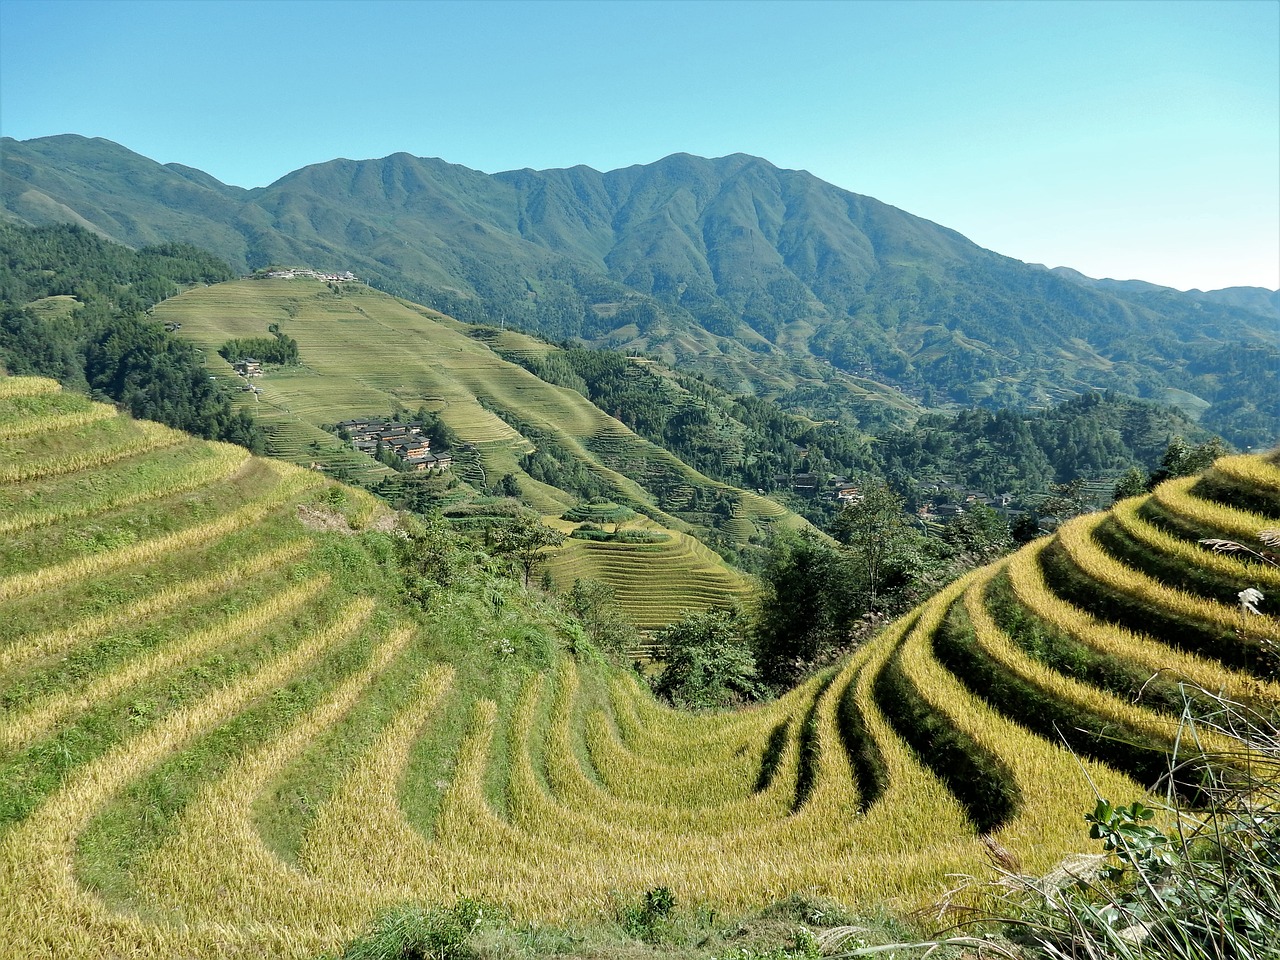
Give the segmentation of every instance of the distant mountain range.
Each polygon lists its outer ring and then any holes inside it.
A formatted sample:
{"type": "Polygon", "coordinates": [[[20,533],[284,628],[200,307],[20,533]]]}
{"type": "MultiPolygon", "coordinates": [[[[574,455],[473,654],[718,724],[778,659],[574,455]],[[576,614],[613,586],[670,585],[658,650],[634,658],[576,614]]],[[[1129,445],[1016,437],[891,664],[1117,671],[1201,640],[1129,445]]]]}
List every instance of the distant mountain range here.
{"type": "Polygon", "coordinates": [[[730,389],[765,394],[819,419],[841,417],[868,427],[951,404],[1039,405],[1089,389],[1107,388],[1177,405],[1238,445],[1270,445],[1280,436],[1280,293],[1251,288],[1186,293],[1135,281],[1092,280],[1072,270],[1025,264],[979,247],[958,233],[872,199],[744,154],[708,160],[683,154],[602,174],[587,167],[487,174],[439,160],[396,154],[380,160],[336,160],[303,168],[262,189],[233,188],[190,166],[157,163],[109,141],[69,135],[28,141],[0,140],[0,203],[4,216],[27,223],[76,222],[132,247],[178,239],[205,247],[244,271],[280,264],[353,271],[375,285],[466,320],[515,325],[557,339],[641,351],[718,376],[730,389]]]}

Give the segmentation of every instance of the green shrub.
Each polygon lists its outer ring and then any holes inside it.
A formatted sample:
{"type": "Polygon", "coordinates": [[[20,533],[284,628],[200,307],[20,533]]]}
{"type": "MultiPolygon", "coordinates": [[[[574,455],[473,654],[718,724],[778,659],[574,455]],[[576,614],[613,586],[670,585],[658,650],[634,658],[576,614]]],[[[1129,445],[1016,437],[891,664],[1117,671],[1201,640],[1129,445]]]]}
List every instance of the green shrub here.
{"type": "Polygon", "coordinates": [[[760,695],[755,658],[745,639],[747,624],[745,616],[740,610],[711,609],[701,613],[685,613],[680,620],[659,632],[654,638],[662,650],[666,666],[655,685],[655,691],[674,705],[690,709],[725,707],[755,699],[760,695]]]}
{"type": "Polygon", "coordinates": [[[474,955],[466,945],[484,918],[484,909],[476,901],[464,898],[448,909],[430,909],[414,906],[397,907],[378,918],[369,932],[351,943],[341,955],[340,960],[464,960],[474,955]]]}
{"type": "Polygon", "coordinates": [[[628,935],[648,943],[661,942],[674,917],[676,899],[673,893],[668,887],[660,886],[647,890],[639,902],[624,905],[619,911],[619,922],[628,935]]]}

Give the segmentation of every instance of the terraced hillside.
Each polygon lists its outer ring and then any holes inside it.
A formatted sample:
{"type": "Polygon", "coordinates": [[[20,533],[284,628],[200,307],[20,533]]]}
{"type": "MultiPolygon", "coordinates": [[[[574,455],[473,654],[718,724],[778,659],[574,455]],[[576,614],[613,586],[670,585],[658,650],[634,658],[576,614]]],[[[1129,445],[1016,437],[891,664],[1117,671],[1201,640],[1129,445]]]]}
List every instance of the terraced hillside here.
{"type": "Polygon", "coordinates": [[[702,610],[736,601],[749,602],[752,596],[748,581],[729,572],[718,557],[694,537],[671,531],[664,541],[652,543],[634,543],[569,539],[549,557],[547,567],[555,583],[572,585],[576,579],[592,579],[604,581],[614,587],[615,599],[634,625],[642,629],[656,629],[678,620],[684,610],[702,610]]]}
{"type": "MultiPolygon", "coordinates": [[[[232,369],[215,351],[231,337],[264,337],[271,323],[298,342],[303,365],[276,369],[254,383],[262,392],[238,394],[269,433],[271,454],[305,466],[314,462],[357,479],[373,477],[387,468],[352,452],[320,427],[359,415],[388,415],[397,404],[413,412],[425,405],[470,446],[457,472],[479,483],[511,474],[525,499],[549,517],[557,517],[576,503],[578,495],[532,478],[522,468],[522,458],[540,443],[551,443],[585,468],[616,498],[634,504],[654,521],[675,532],[707,535],[711,524],[722,524],[722,538],[743,545],[768,524],[799,525],[804,522],[774,501],[704,477],[661,448],[641,438],[574,391],[549,385],[470,335],[476,328],[356,284],[335,290],[315,280],[262,280],[225,283],[196,289],[156,306],[156,319],[181,324],[180,334],[201,346],[215,375],[233,377],[232,369]],[[680,516],[697,487],[707,500],[724,499],[729,517],[702,514],[693,525],[680,516]]],[[[745,581],[718,560],[711,560],[728,591],[717,599],[721,604],[745,589],[745,581]]],[[[610,566],[579,557],[571,564],[576,573],[610,580],[610,566]]],[[[539,344],[529,338],[507,333],[504,348],[536,350],[539,344]]],[[[625,598],[633,593],[634,562],[630,576],[613,584],[625,598]]],[[[662,578],[647,587],[652,593],[662,589],[662,578]]],[[[700,567],[690,567],[689,576],[698,577],[700,567]]]]}
{"type": "Polygon", "coordinates": [[[981,870],[989,836],[1036,872],[1088,844],[1082,818],[1097,791],[1118,801],[1139,797],[1164,767],[1182,705],[1178,679],[1254,702],[1280,703],[1270,644],[1280,639],[1280,620],[1238,611],[1234,594],[1248,583],[1273,596],[1280,575],[1198,547],[1201,536],[1247,538],[1280,519],[1280,468],[1274,460],[1238,457],[1104,514],[1088,517],[939,593],[835,668],[772,702],[736,713],[682,714],[660,708],[630,675],[610,675],[519,585],[439,592],[424,611],[399,599],[389,534],[346,530],[374,520],[374,503],[317,475],[120,418],[45,381],[0,379],[0,891],[0,957],[309,957],[338,948],[392,904],[476,897],[502,905],[518,920],[610,915],[618,895],[668,885],[681,902],[721,909],[755,906],[803,889],[859,905],[917,906],[951,884],[947,875],[981,870]]]}

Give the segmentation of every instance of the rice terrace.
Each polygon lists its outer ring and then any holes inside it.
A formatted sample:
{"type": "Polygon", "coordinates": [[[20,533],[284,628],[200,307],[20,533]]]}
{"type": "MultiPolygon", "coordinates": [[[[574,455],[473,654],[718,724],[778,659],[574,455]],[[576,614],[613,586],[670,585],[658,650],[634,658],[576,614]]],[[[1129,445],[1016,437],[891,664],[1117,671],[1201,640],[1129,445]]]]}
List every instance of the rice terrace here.
{"type": "Polygon", "coordinates": [[[548,565],[553,581],[566,588],[578,577],[596,577],[614,586],[625,613],[639,626],[660,627],[686,609],[700,609],[749,592],[745,579],[698,539],[719,523],[728,539],[744,543],[762,527],[802,527],[804,522],[775,501],[703,476],[662,448],[642,438],[575,391],[549,384],[508,358],[548,351],[549,345],[525,334],[473,326],[355,283],[336,290],[311,280],[248,279],[193,289],[156,306],[155,319],[180,326],[181,336],[198,344],[220,376],[231,377],[231,366],[215,356],[218,347],[230,338],[260,336],[272,327],[298,342],[303,363],[276,369],[236,397],[268,431],[270,454],[305,466],[314,463],[363,481],[392,471],[343,445],[326,427],[359,412],[385,412],[397,405],[430,410],[466,445],[456,472],[482,481],[512,475],[523,498],[556,527],[558,518],[577,503],[573,494],[529,475],[522,465],[526,454],[553,444],[584,466],[596,483],[620,499],[653,505],[630,526],[666,532],[660,544],[633,545],[569,539],[548,565]],[[732,515],[726,519],[690,512],[687,502],[697,489],[706,499],[723,499],[732,515]]]}
{"type": "Polygon", "coordinates": [[[980,872],[993,844],[1032,875],[1091,845],[1082,816],[1098,797],[1140,799],[1165,771],[1180,728],[1184,682],[1245,704],[1276,706],[1280,690],[1268,662],[1280,634],[1276,617],[1240,610],[1241,584],[1280,592],[1280,572],[1200,547],[1201,538],[1247,539],[1280,519],[1280,470],[1275,457],[1229,456],[1210,470],[1080,519],[948,587],[831,668],[775,700],[735,712],[683,713],[659,705],[631,674],[612,669],[519,583],[441,593],[421,607],[408,603],[394,574],[395,518],[373,497],[311,471],[135,420],[36,377],[0,379],[0,704],[0,957],[313,957],[340,949],[389,909],[403,903],[485,902],[517,922],[566,922],[610,915],[620,892],[666,889],[681,903],[718,911],[744,910],[798,893],[909,911],[937,899],[959,875],[980,872]]]}

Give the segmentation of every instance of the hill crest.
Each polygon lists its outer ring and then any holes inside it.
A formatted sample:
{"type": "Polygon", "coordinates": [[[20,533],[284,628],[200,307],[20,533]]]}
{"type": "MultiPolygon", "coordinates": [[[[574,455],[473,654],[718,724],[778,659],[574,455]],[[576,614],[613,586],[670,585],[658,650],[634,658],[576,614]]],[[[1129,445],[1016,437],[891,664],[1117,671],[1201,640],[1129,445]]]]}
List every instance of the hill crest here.
{"type": "MultiPolygon", "coordinates": [[[[400,153],[384,159],[313,164],[255,191],[231,192],[113,146],[62,139],[4,143],[0,198],[9,215],[36,222],[73,216],[132,246],[175,238],[200,243],[244,270],[284,262],[352,271],[389,290],[468,321],[501,321],[551,337],[652,353],[823,417],[842,406],[873,422],[867,389],[901,408],[981,403],[997,406],[1048,403],[1090,389],[1113,389],[1151,399],[1171,399],[1235,443],[1264,445],[1280,434],[1280,424],[1257,390],[1243,398],[1227,381],[1241,376],[1232,355],[1243,346],[1277,355],[1280,334],[1269,308],[1256,297],[1192,295],[1078,282],[980,248],[950,229],[764,160],[739,154],[708,160],[684,154],[604,173],[584,167],[493,174],[400,153]],[[800,386],[821,383],[826,400],[805,400],[800,386]]],[[[1278,387],[1262,362],[1266,389],[1278,387]]]]}

